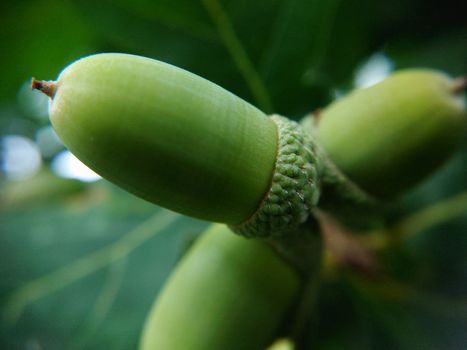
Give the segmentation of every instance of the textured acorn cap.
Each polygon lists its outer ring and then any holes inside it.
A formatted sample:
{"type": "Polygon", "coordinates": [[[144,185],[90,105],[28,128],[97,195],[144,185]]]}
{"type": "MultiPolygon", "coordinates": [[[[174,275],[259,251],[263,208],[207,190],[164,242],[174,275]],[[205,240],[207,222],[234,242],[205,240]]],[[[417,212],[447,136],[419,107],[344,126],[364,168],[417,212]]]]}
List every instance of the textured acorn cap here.
{"type": "Polygon", "coordinates": [[[277,131],[274,123],[259,110],[219,86],[191,73],[170,65],[150,59],[126,54],[98,54],[79,60],[67,67],[60,75],[56,83],[34,81],[35,86],[51,96],[50,117],[55,130],[67,147],[82,161],[102,176],[129,191],[147,200],[181,213],[206,220],[236,224],[244,221],[254,213],[269,188],[277,150],[277,131]]]}
{"type": "Polygon", "coordinates": [[[299,124],[284,117],[273,115],[272,120],[276,123],[278,130],[278,148],[275,166],[269,190],[255,214],[242,224],[230,227],[236,232],[248,237],[274,237],[288,235],[297,227],[305,222],[316,205],[320,196],[320,180],[323,164],[316,151],[316,147],[311,136],[299,124]]]}

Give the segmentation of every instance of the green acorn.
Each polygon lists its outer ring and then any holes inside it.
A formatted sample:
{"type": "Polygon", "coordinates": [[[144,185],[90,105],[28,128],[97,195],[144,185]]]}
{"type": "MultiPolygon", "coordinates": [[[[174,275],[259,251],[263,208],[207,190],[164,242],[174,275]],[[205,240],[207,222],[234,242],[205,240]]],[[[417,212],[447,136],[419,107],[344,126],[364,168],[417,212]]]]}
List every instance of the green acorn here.
{"type": "Polygon", "coordinates": [[[178,265],[155,302],[145,324],[140,346],[142,350],[162,349],[191,350],[219,349],[226,350],[261,350],[266,348],[273,340],[284,318],[290,310],[299,294],[300,280],[298,273],[273,251],[269,245],[259,240],[250,240],[231,234],[226,226],[217,224],[212,226],[200,237],[178,265]]]}
{"type": "Polygon", "coordinates": [[[257,207],[268,187],[275,160],[276,145],[276,126],[260,111],[215,84],[176,67],[143,57],[123,54],[99,54],[79,60],[63,70],[56,82],[34,82],[33,85],[51,96],[49,113],[52,124],[65,145],[81,160],[102,176],[142,198],[187,215],[209,220],[236,224],[248,218],[257,207]]]}
{"type": "Polygon", "coordinates": [[[149,201],[187,215],[211,221],[230,224],[244,235],[265,236],[283,233],[288,227],[295,227],[305,221],[319,197],[318,172],[313,150],[305,134],[296,123],[278,116],[270,118],[256,108],[217,85],[182,69],[151,59],[125,54],[98,54],[78,60],[63,70],[56,82],[33,81],[32,85],[51,97],[49,113],[54,128],[67,147],[81,160],[99,174],[123,188],[149,201]]]}
{"type": "Polygon", "coordinates": [[[328,155],[341,171],[362,188],[374,195],[382,197],[393,197],[407,190],[418,183],[438,167],[452,155],[465,135],[467,124],[466,103],[463,94],[466,84],[466,78],[453,79],[437,71],[418,69],[411,69],[395,73],[380,83],[368,88],[354,91],[323,110],[319,115],[317,123],[317,132],[319,140],[328,155]]]}

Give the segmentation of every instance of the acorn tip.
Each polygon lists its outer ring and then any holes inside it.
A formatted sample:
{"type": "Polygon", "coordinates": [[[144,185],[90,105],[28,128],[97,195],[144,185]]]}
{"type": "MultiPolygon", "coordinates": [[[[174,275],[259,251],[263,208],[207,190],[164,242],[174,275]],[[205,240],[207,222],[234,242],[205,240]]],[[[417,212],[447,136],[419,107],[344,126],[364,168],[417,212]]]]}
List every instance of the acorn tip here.
{"type": "Polygon", "coordinates": [[[453,92],[456,93],[460,93],[464,92],[467,88],[467,75],[465,76],[461,76],[457,78],[454,79],[453,84],[453,92]]]}
{"type": "Polygon", "coordinates": [[[33,77],[31,81],[31,88],[34,90],[38,90],[45,94],[51,98],[53,98],[56,92],[57,86],[56,82],[52,81],[46,81],[38,80],[33,77]]]}

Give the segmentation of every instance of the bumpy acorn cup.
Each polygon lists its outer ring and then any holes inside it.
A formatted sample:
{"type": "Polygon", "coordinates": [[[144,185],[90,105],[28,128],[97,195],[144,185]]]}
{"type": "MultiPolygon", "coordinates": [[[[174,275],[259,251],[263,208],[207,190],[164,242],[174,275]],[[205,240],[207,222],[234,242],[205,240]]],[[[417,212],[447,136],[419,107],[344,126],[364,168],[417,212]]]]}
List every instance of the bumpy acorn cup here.
{"type": "Polygon", "coordinates": [[[251,105],[215,84],[186,71],[155,60],[127,54],[99,54],[80,59],[64,69],[56,82],[33,81],[32,85],[51,97],[49,113],[54,128],[67,147],[81,160],[102,176],[134,194],[165,207],[187,215],[211,221],[226,223],[238,227],[238,232],[248,236],[272,235],[305,222],[319,195],[317,179],[319,175],[312,147],[305,132],[295,123],[279,116],[270,118],[251,105]]]}
{"type": "Polygon", "coordinates": [[[395,73],[380,83],[368,88],[354,91],[326,108],[319,114],[317,123],[317,136],[327,154],[340,170],[358,185],[373,195],[385,198],[395,196],[407,190],[421,181],[453,154],[461,141],[465,136],[467,125],[466,103],[463,94],[466,84],[465,78],[453,79],[439,72],[426,69],[410,69],[395,73]]]}
{"type": "Polygon", "coordinates": [[[280,324],[298,296],[300,282],[298,274],[273,251],[270,246],[259,240],[248,240],[231,233],[225,225],[215,224],[200,237],[178,265],[155,302],[145,324],[140,346],[141,350],[164,349],[191,350],[220,349],[225,350],[263,350],[273,341],[280,324]]]}

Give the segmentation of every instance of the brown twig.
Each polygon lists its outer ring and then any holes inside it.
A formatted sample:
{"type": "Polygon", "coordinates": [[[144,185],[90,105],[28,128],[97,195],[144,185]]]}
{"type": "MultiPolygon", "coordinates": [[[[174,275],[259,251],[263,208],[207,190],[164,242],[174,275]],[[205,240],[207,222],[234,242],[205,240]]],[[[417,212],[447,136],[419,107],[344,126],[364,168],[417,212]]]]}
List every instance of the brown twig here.
{"type": "Polygon", "coordinates": [[[31,88],[37,90],[38,90],[45,94],[51,98],[53,98],[55,95],[57,89],[57,85],[56,82],[52,81],[45,81],[37,80],[33,77],[31,83],[31,88]]]}
{"type": "Polygon", "coordinates": [[[325,245],[327,249],[339,266],[347,267],[359,272],[370,278],[376,278],[380,268],[375,253],[371,248],[367,246],[352,232],[343,226],[331,216],[321,211],[315,211],[315,215],[318,219],[325,245]]]}
{"type": "Polygon", "coordinates": [[[453,80],[453,92],[456,93],[460,93],[464,92],[467,88],[467,76],[461,76],[453,80]]]}

